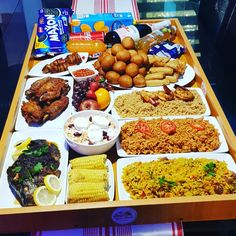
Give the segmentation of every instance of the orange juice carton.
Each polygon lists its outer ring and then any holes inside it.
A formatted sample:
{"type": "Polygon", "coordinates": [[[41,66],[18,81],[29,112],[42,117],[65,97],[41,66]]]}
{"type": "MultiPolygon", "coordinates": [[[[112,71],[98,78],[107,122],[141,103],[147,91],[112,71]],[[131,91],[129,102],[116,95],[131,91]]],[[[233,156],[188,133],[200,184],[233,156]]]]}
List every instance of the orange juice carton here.
{"type": "Polygon", "coordinates": [[[134,20],[131,12],[124,12],[120,13],[113,13],[93,14],[73,14],[71,20],[71,33],[89,32],[102,31],[106,33],[125,26],[132,25],[134,20]]]}

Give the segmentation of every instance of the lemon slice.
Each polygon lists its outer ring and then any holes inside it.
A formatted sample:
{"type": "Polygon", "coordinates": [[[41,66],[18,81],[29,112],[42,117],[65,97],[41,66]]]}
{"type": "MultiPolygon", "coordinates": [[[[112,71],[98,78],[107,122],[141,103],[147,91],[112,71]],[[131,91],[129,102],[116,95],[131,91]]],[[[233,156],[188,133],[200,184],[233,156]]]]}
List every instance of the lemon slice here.
{"type": "Polygon", "coordinates": [[[19,145],[15,145],[16,150],[21,150],[26,148],[30,143],[32,139],[30,138],[28,138],[20,144],[19,145]]]}
{"type": "Polygon", "coordinates": [[[23,150],[17,150],[12,154],[12,158],[15,162],[17,160],[20,155],[21,155],[23,150]]]}
{"type": "Polygon", "coordinates": [[[61,183],[59,178],[55,175],[51,175],[53,174],[49,175],[48,175],[44,177],[44,183],[49,192],[50,192],[57,195],[60,193],[61,189],[61,183]]]}
{"type": "Polygon", "coordinates": [[[49,190],[45,187],[47,186],[39,186],[34,192],[33,197],[34,201],[37,206],[47,206],[54,205],[56,201],[57,197],[56,194],[54,194],[48,191],[49,190]]]}

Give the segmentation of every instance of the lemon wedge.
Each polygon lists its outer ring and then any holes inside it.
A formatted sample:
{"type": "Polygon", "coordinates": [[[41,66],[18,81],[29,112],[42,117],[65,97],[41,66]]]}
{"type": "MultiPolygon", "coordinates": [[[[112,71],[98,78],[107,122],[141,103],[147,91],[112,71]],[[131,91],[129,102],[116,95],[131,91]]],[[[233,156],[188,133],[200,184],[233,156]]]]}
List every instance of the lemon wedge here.
{"type": "Polygon", "coordinates": [[[54,205],[56,201],[57,197],[56,194],[54,194],[48,191],[49,190],[45,187],[47,186],[39,186],[34,192],[33,197],[34,201],[37,206],[47,206],[54,205]]]}
{"type": "Polygon", "coordinates": [[[57,195],[60,193],[61,189],[61,183],[60,179],[55,175],[51,174],[44,177],[44,183],[49,192],[50,192],[57,195]]]}
{"type": "Polygon", "coordinates": [[[21,154],[22,154],[24,150],[26,150],[32,139],[31,138],[27,138],[27,139],[20,143],[19,145],[17,144],[14,145],[15,149],[14,153],[12,155],[13,160],[16,161],[21,154]]]}
{"type": "Polygon", "coordinates": [[[27,147],[30,143],[32,139],[31,138],[27,138],[27,139],[18,145],[15,145],[16,150],[21,150],[27,148],[27,147]]]}

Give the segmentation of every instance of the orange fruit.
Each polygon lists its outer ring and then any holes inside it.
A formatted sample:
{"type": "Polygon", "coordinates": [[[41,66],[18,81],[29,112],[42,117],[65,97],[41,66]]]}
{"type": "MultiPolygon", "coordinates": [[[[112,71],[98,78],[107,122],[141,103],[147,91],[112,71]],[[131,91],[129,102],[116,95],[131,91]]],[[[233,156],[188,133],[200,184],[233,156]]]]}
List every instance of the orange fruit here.
{"type": "Polygon", "coordinates": [[[99,88],[99,89],[95,91],[95,96],[96,94],[97,101],[99,105],[101,110],[105,109],[110,103],[110,99],[111,100],[109,92],[104,88],[99,88]]]}

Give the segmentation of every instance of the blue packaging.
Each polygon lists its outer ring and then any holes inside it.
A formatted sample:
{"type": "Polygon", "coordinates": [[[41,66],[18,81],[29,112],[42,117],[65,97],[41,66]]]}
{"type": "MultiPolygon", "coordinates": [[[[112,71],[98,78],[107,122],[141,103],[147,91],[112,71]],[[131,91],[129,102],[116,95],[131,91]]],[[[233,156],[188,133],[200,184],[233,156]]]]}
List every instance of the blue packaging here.
{"type": "Polygon", "coordinates": [[[119,28],[133,24],[133,18],[132,13],[128,12],[121,12],[117,13],[113,13],[93,14],[80,14],[82,15],[74,14],[72,15],[71,28],[71,33],[89,32],[102,31],[106,33],[110,31],[113,31],[119,28]]]}
{"type": "Polygon", "coordinates": [[[63,8],[44,8],[39,10],[38,24],[37,29],[37,33],[35,43],[35,56],[43,56],[46,54],[54,54],[63,53],[67,52],[66,43],[69,39],[69,18],[71,14],[71,9],[63,8]]]}
{"type": "Polygon", "coordinates": [[[178,58],[183,54],[185,53],[185,49],[182,45],[173,43],[174,42],[168,41],[164,41],[159,44],[154,46],[149,50],[149,54],[156,55],[161,57],[165,57],[174,58],[174,59],[178,58]]]}

